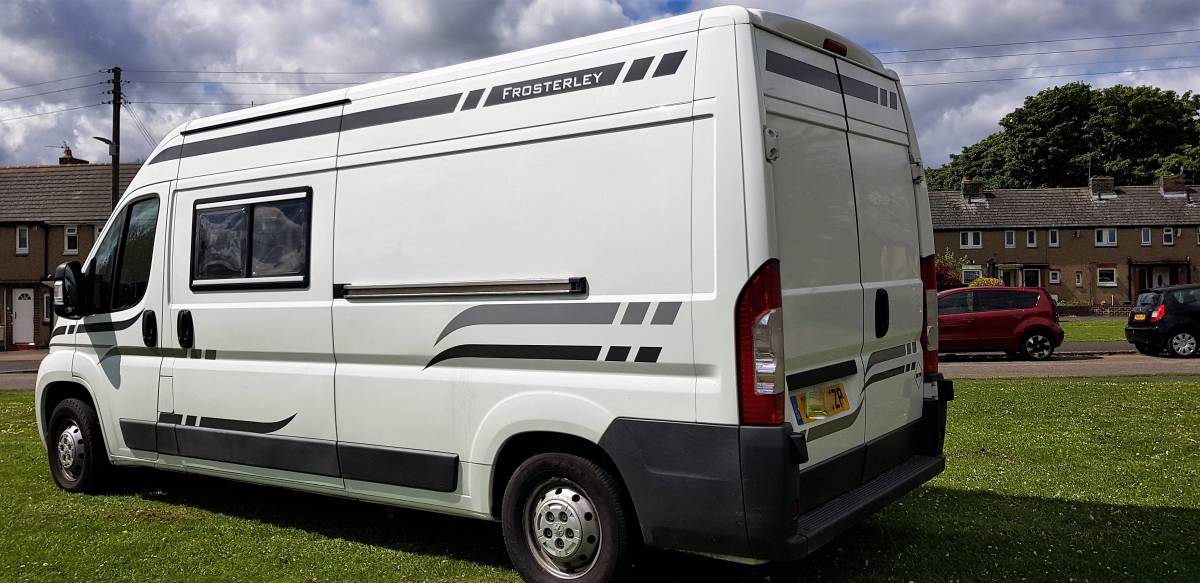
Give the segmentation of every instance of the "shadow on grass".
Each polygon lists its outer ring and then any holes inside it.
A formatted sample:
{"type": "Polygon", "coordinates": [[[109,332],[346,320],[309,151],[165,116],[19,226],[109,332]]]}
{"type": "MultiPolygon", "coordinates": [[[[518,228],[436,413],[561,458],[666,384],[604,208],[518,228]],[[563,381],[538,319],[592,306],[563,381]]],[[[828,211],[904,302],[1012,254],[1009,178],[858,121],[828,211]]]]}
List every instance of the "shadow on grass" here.
{"type": "MultiPolygon", "coordinates": [[[[939,362],[1011,362],[1017,364],[1039,364],[1035,361],[1032,361],[1010,357],[1003,353],[996,353],[987,352],[983,353],[950,353],[939,356],[939,362]]],[[[1088,353],[1069,353],[1067,354],[1055,354],[1050,358],[1050,362],[1083,361],[1098,360],[1103,358],[1102,354],[1088,353]]]]}
{"type": "MultiPolygon", "coordinates": [[[[633,572],[633,580],[758,581],[785,582],[789,581],[1068,580],[1107,580],[1200,581],[1200,510],[1099,504],[927,487],[910,494],[841,536],[805,560],[750,567],[687,554],[650,549],[643,551],[633,572]]],[[[217,513],[405,552],[440,555],[492,566],[509,566],[498,524],[204,477],[148,471],[131,472],[117,493],[209,510],[217,513]]]]}

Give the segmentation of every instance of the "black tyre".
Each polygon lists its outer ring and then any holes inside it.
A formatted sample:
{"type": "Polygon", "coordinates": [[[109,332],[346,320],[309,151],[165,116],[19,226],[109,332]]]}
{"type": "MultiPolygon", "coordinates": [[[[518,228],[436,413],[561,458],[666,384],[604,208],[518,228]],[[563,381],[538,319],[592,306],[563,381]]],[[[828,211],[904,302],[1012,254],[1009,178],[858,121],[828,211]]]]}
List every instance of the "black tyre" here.
{"type": "Polygon", "coordinates": [[[1026,334],[1022,339],[1020,349],[1021,356],[1030,360],[1041,361],[1047,360],[1052,356],[1054,349],[1053,341],[1048,333],[1041,331],[1034,331],[1026,334]]]}
{"type": "Polygon", "coordinates": [[[1161,349],[1155,346],[1144,344],[1138,343],[1140,344],[1135,344],[1135,348],[1139,353],[1150,356],[1154,356],[1158,355],[1161,351],[1161,349]]]}
{"type": "Polygon", "coordinates": [[[587,459],[572,454],[548,453],[533,456],[518,467],[505,488],[501,509],[503,536],[510,559],[525,581],[540,583],[571,581],[594,583],[622,580],[621,576],[631,562],[635,546],[630,515],[624,505],[623,489],[611,473],[587,459]]]}
{"type": "Polygon", "coordinates": [[[1196,332],[1189,330],[1179,330],[1172,333],[1167,342],[1166,347],[1169,354],[1176,357],[1186,358],[1196,356],[1200,347],[1200,341],[1197,337],[1196,332]]]}
{"type": "Polygon", "coordinates": [[[48,459],[53,479],[60,488],[72,492],[95,492],[103,486],[110,468],[97,414],[91,406],[80,400],[69,398],[59,403],[52,412],[49,424],[48,459]]]}

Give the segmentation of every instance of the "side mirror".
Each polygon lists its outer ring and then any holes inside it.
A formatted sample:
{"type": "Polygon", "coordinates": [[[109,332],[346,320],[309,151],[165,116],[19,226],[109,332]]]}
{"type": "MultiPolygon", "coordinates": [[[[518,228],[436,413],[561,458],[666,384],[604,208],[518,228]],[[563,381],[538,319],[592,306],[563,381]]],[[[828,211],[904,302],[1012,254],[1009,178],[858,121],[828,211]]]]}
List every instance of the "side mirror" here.
{"type": "Polygon", "coordinates": [[[86,282],[80,262],[75,261],[60,264],[56,269],[54,280],[54,313],[59,317],[75,319],[88,315],[87,305],[86,282]]]}

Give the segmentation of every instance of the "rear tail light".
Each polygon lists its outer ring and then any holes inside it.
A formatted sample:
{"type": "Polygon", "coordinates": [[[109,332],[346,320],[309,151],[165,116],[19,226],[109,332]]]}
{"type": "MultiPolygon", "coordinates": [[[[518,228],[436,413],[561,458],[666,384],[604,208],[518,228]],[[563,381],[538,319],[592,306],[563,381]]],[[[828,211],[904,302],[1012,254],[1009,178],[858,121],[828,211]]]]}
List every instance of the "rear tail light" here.
{"type": "Polygon", "coordinates": [[[1166,313],[1166,309],[1165,304],[1160,304],[1151,312],[1150,317],[1150,322],[1155,323],[1159,322],[1164,318],[1166,313]]]}
{"type": "Polygon", "coordinates": [[[938,346],[936,268],[935,255],[929,255],[921,259],[921,276],[924,292],[924,306],[925,324],[922,330],[920,341],[923,349],[923,371],[926,376],[938,373],[938,346]]]}
{"type": "Polygon", "coordinates": [[[780,273],[778,260],[772,259],[763,264],[752,276],[739,295],[735,310],[735,325],[739,403],[739,422],[744,425],[777,425],[784,422],[783,328],[780,273]]]}

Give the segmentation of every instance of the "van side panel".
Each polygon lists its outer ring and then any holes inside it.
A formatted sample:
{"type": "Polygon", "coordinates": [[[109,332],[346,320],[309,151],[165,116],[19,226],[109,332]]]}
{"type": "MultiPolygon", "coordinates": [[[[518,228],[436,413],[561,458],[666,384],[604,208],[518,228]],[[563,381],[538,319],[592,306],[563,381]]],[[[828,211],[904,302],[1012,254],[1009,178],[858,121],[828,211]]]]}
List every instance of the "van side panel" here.
{"type": "MultiPolygon", "coordinates": [[[[460,464],[491,464],[506,438],[523,431],[561,431],[597,441],[612,419],[621,415],[692,421],[696,417],[691,305],[690,202],[694,37],[677,36],[496,74],[449,87],[421,89],[418,99],[440,92],[464,94],[462,107],[441,121],[468,137],[419,144],[434,120],[415,120],[402,131],[374,127],[344,130],[339,172],[334,280],[346,293],[334,302],[334,340],[338,363],[337,417],[340,441],[409,450],[428,457],[456,456],[460,464]],[[599,78],[617,78],[614,84],[510,102],[502,101],[505,89],[557,74],[569,74],[616,63],[599,78]],[[450,297],[420,293],[366,300],[353,292],[366,286],[459,286],[466,283],[493,284],[507,289],[495,295],[450,297]],[[586,294],[534,295],[506,288],[526,282],[586,278],[586,294]],[[648,58],[643,76],[626,81],[635,61],[648,58]],[[484,87],[472,108],[466,96],[484,87]]],[[[417,491],[397,481],[393,487],[371,487],[371,495],[454,502],[454,497],[475,496],[462,481],[444,494],[417,491]]],[[[353,105],[363,111],[411,99],[403,94],[362,100],[353,105]]]]}

